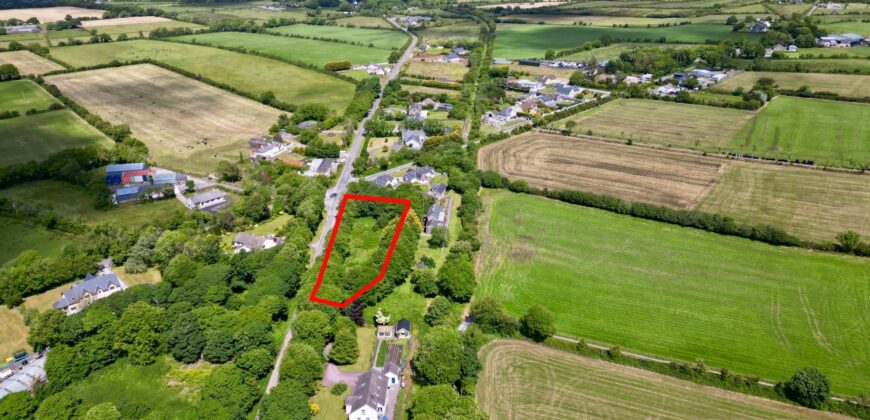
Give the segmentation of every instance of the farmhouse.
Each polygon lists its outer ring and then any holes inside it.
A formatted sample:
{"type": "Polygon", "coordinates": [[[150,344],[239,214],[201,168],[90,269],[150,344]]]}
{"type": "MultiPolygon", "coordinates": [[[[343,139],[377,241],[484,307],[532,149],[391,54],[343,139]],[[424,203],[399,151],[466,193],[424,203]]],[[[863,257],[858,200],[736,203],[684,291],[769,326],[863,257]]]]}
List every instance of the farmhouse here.
{"type": "Polygon", "coordinates": [[[284,242],[284,238],[273,235],[261,236],[253,235],[241,232],[234,237],[232,249],[234,253],[239,253],[243,251],[248,252],[269,249],[281,244],[284,242]]]}
{"type": "Polygon", "coordinates": [[[771,25],[770,21],[764,20],[759,20],[754,23],[752,27],[750,27],[749,32],[754,33],[763,33],[768,31],[771,25]]]}
{"type": "Polygon", "coordinates": [[[434,228],[441,227],[446,227],[448,223],[448,212],[437,203],[432,205],[424,218],[424,232],[428,234],[431,233],[434,228]]]}
{"type": "Polygon", "coordinates": [[[406,130],[402,132],[402,136],[401,143],[403,146],[413,150],[420,150],[425,142],[427,138],[426,133],[422,130],[406,130]]]}
{"type": "Polygon", "coordinates": [[[226,198],[228,194],[218,189],[214,189],[195,194],[189,197],[185,196],[180,186],[176,185],[175,190],[177,198],[188,208],[193,210],[208,211],[210,212],[218,210],[224,206],[227,202],[226,198]]]}
{"type": "Polygon", "coordinates": [[[79,312],[93,302],[113,294],[127,289],[127,285],[111,271],[110,272],[96,276],[89,274],[81,281],[76,283],[67,291],[62,293],[62,298],[53,304],[54,309],[64,310],[67,315],[72,315],[79,312]]]}
{"type": "Polygon", "coordinates": [[[384,373],[374,369],[371,369],[359,376],[353,388],[353,393],[345,399],[345,411],[349,419],[356,420],[379,420],[386,415],[387,401],[388,380],[384,373]]]}
{"type": "Polygon", "coordinates": [[[338,160],[331,158],[326,158],[322,159],[313,159],[309,164],[309,169],[302,175],[307,176],[313,176],[324,175],[328,176],[332,174],[337,170],[338,166],[338,160]]]}
{"type": "Polygon", "coordinates": [[[438,175],[433,169],[427,166],[416,168],[412,169],[405,173],[403,177],[403,182],[407,183],[420,184],[426,184],[438,175]]]}

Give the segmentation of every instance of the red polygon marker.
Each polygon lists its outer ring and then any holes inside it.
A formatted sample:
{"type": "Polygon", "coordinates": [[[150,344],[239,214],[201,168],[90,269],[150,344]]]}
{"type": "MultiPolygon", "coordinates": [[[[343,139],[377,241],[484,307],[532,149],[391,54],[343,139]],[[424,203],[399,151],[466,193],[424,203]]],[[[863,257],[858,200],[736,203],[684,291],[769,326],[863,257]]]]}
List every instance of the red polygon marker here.
{"type": "Polygon", "coordinates": [[[317,280],[309,299],[310,301],[340,308],[344,308],[369,290],[384,278],[392,255],[398,241],[400,233],[411,206],[411,201],[407,199],[381,197],[349,194],[345,194],[342,199],[337,215],[336,219],[318,276],[317,280]],[[334,244],[345,209],[348,200],[356,200],[377,202],[404,205],[404,209],[398,222],[397,227],[391,242],[384,261],[378,276],[350,297],[342,302],[337,302],[317,297],[317,293],[321,285],[334,244]]]}

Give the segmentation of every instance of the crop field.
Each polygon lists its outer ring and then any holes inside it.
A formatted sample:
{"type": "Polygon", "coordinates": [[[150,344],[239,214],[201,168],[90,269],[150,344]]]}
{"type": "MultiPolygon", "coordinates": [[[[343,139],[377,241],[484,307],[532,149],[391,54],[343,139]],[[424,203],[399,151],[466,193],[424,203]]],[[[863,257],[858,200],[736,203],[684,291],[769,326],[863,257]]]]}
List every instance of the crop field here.
{"type": "Polygon", "coordinates": [[[731,32],[731,28],[725,25],[703,24],[676,26],[657,28],[613,28],[581,26],[513,24],[500,24],[497,29],[497,35],[493,56],[512,59],[542,57],[547,49],[561,50],[581,46],[584,42],[597,40],[606,34],[621,41],[634,42],[647,40],[654,41],[664,37],[667,42],[686,43],[703,43],[706,39],[726,40],[753,39],[753,34],[731,32]]]}
{"type": "Polygon", "coordinates": [[[468,69],[465,64],[459,63],[449,63],[427,62],[411,61],[408,65],[406,72],[409,75],[415,75],[429,77],[439,79],[446,78],[450,81],[457,82],[461,82],[468,69]]]}
{"type": "MultiPolygon", "coordinates": [[[[95,30],[99,33],[104,33],[109,35],[115,39],[121,34],[125,34],[129,37],[138,37],[140,33],[146,38],[150,32],[160,28],[172,29],[183,28],[189,28],[193,30],[204,28],[204,26],[187,22],[172,20],[164,20],[166,21],[136,23],[132,22],[107,25],[91,28],[88,30],[95,30]]],[[[69,38],[81,40],[88,40],[91,36],[89,32],[84,30],[74,30],[54,32],[49,32],[48,37],[56,44],[62,41],[67,41],[69,38]]],[[[92,21],[95,22],[109,22],[109,20],[104,21],[92,21]]]]}
{"type": "Polygon", "coordinates": [[[171,22],[171,20],[166,18],[154,16],[136,16],[134,17],[126,17],[122,18],[106,19],[87,21],[83,21],[81,25],[84,28],[95,28],[107,26],[124,25],[151,23],[158,23],[171,22]]]}
{"type": "Polygon", "coordinates": [[[28,51],[10,51],[8,52],[0,52],[0,64],[11,64],[15,66],[21,74],[28,75],[38,75],[57,70],[63,70],[63,67],[55,63],[28,51]]]}
{"type": "Polygon", "coordinates": [[[485,146],[478,152],[478,167],[483,170],[495,170],[512,180],[523,180],[538,188],[577,190],[610,195],[632,200],[664,205],[675,208],[694,209],[730,216],[741,222],[751,224],[771,224],[803,239],[831,241],[838,232],[853,230],[864,236],[870,236],[870,218],[855,217],[870,212],[870,179],[866,175],[842,173],[711,158],[679,152],[623,145],[589,139],[583,139],[538,133],[527,133],[485,146]]]}
{"type": "Polygon", "coordinates": [[[739,87],[749,90],[759,78],[772,78],[779,87],[787,89],[798,89],[805,84],[812,91],[817,92],[822,91],[835,93],[848,97],[861,97],[870,96],[870,76],[858,75],[824,74],[812,73],[753,72],[744,72],[715,85],[715,90],[730,92],[739,87]]]}
{"type": "Polygon", "coordinates": [[[354,64],[366,64],[372,62],[386,62],[391,51],[379,48],[371,48],[348,44],[261,34],[230,32],[213,33],[182,36],[173,38],[176,41],[206,43],[216,46],[242,48],[278,57],[302,62],[320,67],[331,61],[349,61],[354,64]]]}
{"type": "Polygon", "coordinates": [[[361,16],[353,16],[349,17],[336,19],[336,25],[343,26],[353,25],[357,27],[362,27],[371,28],[375,27],[379,28],[390,29],[395,28],[383,19],[379,17],[361,16]]]}
{"type": "Polygon", "coordinates": [[[298,24],[294,25],[279,27],[270,30],[284,34],[334,39],[352,42],[359,42],[367,46],[371,44],[376,48],[386,49],[390,50],[395,49],[399,49],[407,42],[408,38],[403,32],[396,30],[385,30],[361,28],[346,28],[333,26],[313,25],[298,24]]]}
{"type": "Polygon", "coordinates": [[[39,161],[54,153],[64,149],[94,145],[102,145],[108,147],[113,144],[111,140],[69,110],[59,110],[32,115],[0,120],[0,139],[5,139],[0,144],[0,166],[9,164],[26,162],[31,160],[39,161]]]}
{"type": "Polygon", "coordinates": [[[507,311],[521,316],[531,304],[543,304],[555,314],[557,332],[646,353],[690,362],[702,357],[710,367],[726,367],[733,372],[777,381],[787,379],[799,368],[812,365],[831,378],[833,392],[852,395],[866,391],[870,376],[870,301],[859,297],[870,294],[870,263],[867,259],[771,245],[607,212],[532,196],[499,191],[486,191],[483,195],[486,210],[479,267],[479,284],[476,296],[494,296],[502,301],[507,311]]]}
{"type": "MultiPolygon", "coordinates": [[[[560,57],[563,60],[576,60],[580,61],[595,60],[612,60],[618,58],[620,54],[641,47],[649,47],[649,44],[635,43],[617,43],[604,47],[583,51],[560,57]]],[[[686,49],[696,47],[696,45],[690,44],[669,44],[654,44],[659,48],[665,48],[686,49]]]]}
{"type": "Polygon", "coordinates": [[[51,105],[59,102],[47,92],[38,85],[30,80],[23,79],[0,83],[0,112],[11,111],[17,111],[22,114],[31,109],[42,110],[46,109],[51,105]]]}
{"type": "Polygon", "coordinates": [[[538,188],[561,189],[572,189],[610,195],[636,201],[661,204],[676,208],[693,208],[722,174],[724,161],[683,153],[662,151],[649,148],[623,146],[608,142],[531,132],[485,146],[478,152],[478,167],[482,170],[495,170],[513,180],[523,180],[538,188]]]}
{"type": "Polygon", "coordinates": [[[459,91],[448,89],[443,89],[423,86],[409,85],[402,85],[402,89],[409,92],[413,93],[417,92],[427,94],[435,95],[444,94],[454,97],[459,96],[459,91]]]}
{"type": "Polygon", "coordinates": [[[69,15],[74,18],[85,17],[102,17],[104,11],[100,10],[80,8],[76,7],[48,7],[46,8],[28,8],[0,10],[0,20],[9,20],[13,18],[21,20],[26,20],[32,17],[36,17],[40,23],[46,23],[60,21],[64,20],[65,16],[69,15]]]}
{"type": "Polygon", "coordinates": [[[857,168],[870,166],[870,105],[865,104],[829,101],[780,96],[774,99],[743,126],[730,145],[730,149],[776,157],[807,159],[814,159],[817,165],[831,165],[857,168]]]}
{"type": "Polygon", "coordinates": [[[418,32],[420,43],[428,43],[432,45],[439,45],[447,41],[473,41],[478,39],[480,32],[480,26],[472,22],[467,23],[458,23],[444,26],[432,27],[426,28],[418,32]]]}
{"type": "MultiPolygon", "coordinates": [[[[576,22],[581,22],[589,24],[593,26],[610,27],[614,25],[626,25],[638,27],[645,27],[648,25],[655,27],[662,24],[669,24],[673,25],[688,21],[694,23],[711,23],[724,24],[729,15],[710,15],[695,17],[653,18],[644,17],[595,15],[530,14],[528,15],[510,15],[510,19],[520,19],[530,23],[534,23],[543,22],[547,24],[566,25],[572,25],[576,22]]],[[[742,20],[743,16],[737,16],[742,20]]]]}
{"type": "Polygon", "coordinates": [[[222,159],[235,159],[247,146],[247,139],[265,132],[276,121],[280,111],[152,65],[144,64],[59,75],[47,78],[47,82],[55,85],[64,93],[96,114],[115,124],[128,124],[135,136],[145,142],[155,163],[172,168],[206,174],[222,159]]]}
{"type": "Polygon", "coordinates": [[[721,213],[746,223],[766,223],[777,226],[798,237],[831,242],[836,234],[851,229],[865,237],[870,236],[870,218],[858,216],[870,213],[870,177],[862,174],[853,174],[746,163],[736,163],[730,163],[719,181],[700,202],[699,210],[721,213]]]}
{"type": "Polygon", "coordinates": [[[587,418],[739,418],[798,419],[839,418],[834,414],[811,410],[780,402],[700,385],[647,371],[579,356],[541,345],[515,340],[496,340],[484,346],[479,353],[483,366],[476,390],[476,398],[483,411],[495,420],[512,419],[561,419],[582,417],[587,418]]]}
{"type": "Polygon", "coordinates": [[[620,99],[606,103],[600,107],[578,114],[568,119],[559,121],[556,125],[562,129],[567,121],[576,121],[575,133],[587,133],[590,129],[593,135],[688,147],[724,147],[728,145],[743,125],[752,118],[753,113],[741,110],[649,100],[620,99]]]}
{"type": "Polygon", "coordinates": [[[231,86],[235,88],[258,96],[267,91],[273,92],[279,100],[291,103],[323,103],[335,110],[343,110],[353,97],[355,86],[326,75],[266,58],[212,48],[179,43],[143,40],[125,42],[52,48],[51,55],[75,67],[91,66],[108,63],[114,60],[123,62],[150,58],[231,86]]]}

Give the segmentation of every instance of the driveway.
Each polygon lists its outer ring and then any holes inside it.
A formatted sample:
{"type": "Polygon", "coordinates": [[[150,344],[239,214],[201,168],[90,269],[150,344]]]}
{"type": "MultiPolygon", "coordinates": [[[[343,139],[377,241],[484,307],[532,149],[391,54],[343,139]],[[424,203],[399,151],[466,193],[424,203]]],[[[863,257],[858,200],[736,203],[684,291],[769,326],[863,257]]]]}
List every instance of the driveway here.
{"type": "Polygon", "coordinates": [[[328,363],[324,372],[323,383],[324,386],[330,387],[339,383],[345,383],[348,387],[353,388],[357,379],[363,372],[344,372],[340,370],[338,366],[332,363],[328,363]]]}

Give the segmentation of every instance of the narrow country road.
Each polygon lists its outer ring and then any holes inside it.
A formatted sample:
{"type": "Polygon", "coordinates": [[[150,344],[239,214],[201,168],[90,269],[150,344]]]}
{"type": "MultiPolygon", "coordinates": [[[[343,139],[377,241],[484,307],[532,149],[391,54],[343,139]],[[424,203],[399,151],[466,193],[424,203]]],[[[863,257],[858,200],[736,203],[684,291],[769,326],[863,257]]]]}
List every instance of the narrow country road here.
{"type": "Polygon", "coordinates": [[[280,365],[286,351],[292,339],[292,325],[296,318],[296,312],[295,309],[288,323],[287,331],[284,338],[270,377],[266,387],[265,392],[267,394],[278,384],[280,373],[280,365]]]}
{"type": "Polygon", "coordinates": [[[389,82],[397,78],[406,62],[410,59],[417,42],[417,37],[403,28],[392,19],[387,19],[392,25],[400,29],[412,39],[409,45],[397,63],[392,67],[391,71],[381,86],[381,91],[367,114],[360,124],[348,152],[345,164],[335,186],[327,191],[325,199],[326,215],[322,232],[310,246],[312,251],[312,263],[324,250],[325,241],[335,223],[338,207],[350,181],[353,168],[353,163],[359,155],[365,138],[365,123],[373,117],[380,104],[384,86],[389,82]]]}

